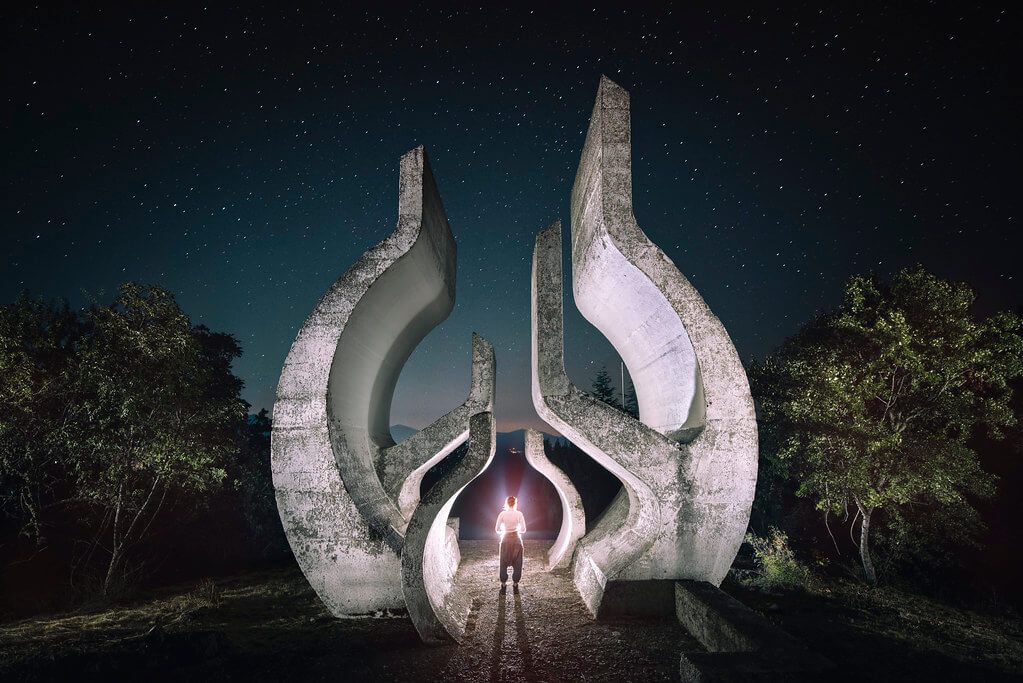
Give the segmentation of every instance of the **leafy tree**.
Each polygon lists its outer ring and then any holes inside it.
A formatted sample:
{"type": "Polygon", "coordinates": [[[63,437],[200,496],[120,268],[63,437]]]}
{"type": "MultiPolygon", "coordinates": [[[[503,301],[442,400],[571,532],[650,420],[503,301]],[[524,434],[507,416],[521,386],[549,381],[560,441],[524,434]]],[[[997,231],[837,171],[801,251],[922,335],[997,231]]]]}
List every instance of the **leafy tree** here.
{"type": "Polygon", "coordinates": [[[606,368],[602,367],[593,380],[591,386],[591,393],[594,397],[611,406],[620,408],[620,404],[617,398],[616,392],[606,368]]]}
{"type": "MultiPolygon", "coordinates": [[[[1018,316],[1005,312],[980,321],[969,312],[975,295],[966,284],[947,282],[918,267],[900,272],[890,283],[859,275],[847,282],[844,304],[834,312],[818,316],[762,363],[753,363],[750,372],[754,393],[761,407],[760,423],[765,455],[775,471],[798,480],[797,494],[811,499],[820,511],[841,513],[852,507],[851,532],[859,521],[859,552],[866,581],[877,582],[870,551],[871,524],[879,510],[888,510],[890,521],[897,525],[909,506],[927,504],[974,513],[968,497],[991,495],[995,479],[980,468],[977,455],[968,443],[976,428],[985,428],[996,439],[1015,419],[1008,405],[1012,393],[1007,381],[1023,374],[1023,324],[1018,316]]],[[[976,528],[976,514],[945,516],[951,523],[945,532],[963,539],[976,528]]]]}
{"type": "Polygon", "coordinates": [[[247,407],[238,395],[242,383],[230,373],[230,362],[242,352],[232,337],[194,326],[165,289],[128,283],[122,287],[112,306],[95,306],[86,313],[87,336],[63,379],[75,398],[58,437],[67,456],[66,466],[83,511],[92,519],[93,536],[90,553],[100,547],[108,558],[102,589],[106,595],[124,574],[126,560],[132,548],[141,542],[170,497],[181,495],[199,498],[215,489],[225,477],[225,464],[236,449],[247,407]]]}
{"type": "Polygon", "coordinates": [[[245,436],[238,459],[228,469],[228,476],[232,484],[234,495],[229,500],[237,506],[236,513],[242,516],[250,545],[256,545],[257,555],[264,558],[284,555],[290,551],[278,512],[272,480],[270,449],[271,420],[267,410],[263,409],[257,414],[248,416],[245,428],[245,436]]]}
{"type": "Polygon", "coordinates": [[[589,527],[593,525],[621,489],[621,482],[582,450],[565,439],[561,438],[551,440],[545,438],[544,445],[546,456],[569,477],[579,494],[583,504],[586,522],[589,527]]]}
{"type": "Polygon", "coordinates": [[[23,296],[15,302],[0,308],[0,410],[0,507],[8,518],[16,521],[18,534],[30,540],[38,549],[47,546],[45,512],[58,505],[65,492],[60,491],[62,450],[59,441],[53,437],[66,421],[68,405],[66,387],[59,379],[66,371],[82,333],[79,317],[70,311],[66,302],[53,304],[23,296]]]}

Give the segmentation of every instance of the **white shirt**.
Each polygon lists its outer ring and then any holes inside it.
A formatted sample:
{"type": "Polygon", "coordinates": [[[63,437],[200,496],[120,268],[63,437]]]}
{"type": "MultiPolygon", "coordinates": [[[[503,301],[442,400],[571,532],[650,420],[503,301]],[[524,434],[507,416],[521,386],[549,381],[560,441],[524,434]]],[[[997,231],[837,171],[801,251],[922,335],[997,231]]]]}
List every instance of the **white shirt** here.
{"type": "Polygon", "coordinates": [[[498,517],[494,530],[500,533],[511,532],[517,532],[522,533],[526,531],[526,524],[523,514],[517,510],[513,509],[501,511],[498,517]]]}

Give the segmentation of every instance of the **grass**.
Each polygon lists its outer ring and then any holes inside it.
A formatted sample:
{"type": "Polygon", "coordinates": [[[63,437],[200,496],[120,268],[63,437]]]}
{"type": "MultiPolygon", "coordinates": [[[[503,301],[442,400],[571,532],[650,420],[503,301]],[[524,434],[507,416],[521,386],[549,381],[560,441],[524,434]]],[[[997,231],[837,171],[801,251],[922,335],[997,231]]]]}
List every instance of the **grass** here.
{"type": "Polygon", "coordinates": [[[764,591],[738,581],[728,580],[722,588],[839,665],[843,678],[875,680],[970,680],[980,678],[988,681],[1023,679],[1023,628],[1017,614],[1008,609],[979,611],[955,607],[889,586],[873,588],[847,579],[818,578],[812,588],[764,591]]]}
{"type": "MultiPolygon", "coordinates": [[[[399,668],[427,671],[432,664],[429,658],[451,657],[444,649],[422,648],[407,618],[335,620],[320,603],[296,567],[200,581],[164,588],[115,605],[94,607],[0,624],[0,680],[47,680],[72,677],[76,680],[294,680],[328,678],[342,671],[355,681],[399,668]]],[[[827,680],[982,680],[986,682],[1023,679],[1023,629],[1017,616],[1008,611],[982,612],[954,607],[890,587],[870,588],[847,580],[821,579],[812,590],[774,589],[769,592],[728,579],[722,588],[838,665],[827,680]]]]}

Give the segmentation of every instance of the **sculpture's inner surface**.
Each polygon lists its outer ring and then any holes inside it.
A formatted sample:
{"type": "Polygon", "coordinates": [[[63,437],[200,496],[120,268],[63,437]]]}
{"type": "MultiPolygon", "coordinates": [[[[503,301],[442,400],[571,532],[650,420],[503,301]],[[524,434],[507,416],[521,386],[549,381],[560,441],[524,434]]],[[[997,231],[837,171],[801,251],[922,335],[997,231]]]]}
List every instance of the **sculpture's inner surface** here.
{"type": "Polygon", "coordinates": [[[527,462],[548,480],[556,491],[562,510],[562,522],[558,535],[547,552],[547,565],[550,570],[570,563],[573,556],[578,539],[582,537],[586,530],[584,509],[578,491],[568,476],[548,459],[544,449],[544,438],[542,433],[528,428],[524,437],[524,448],[527,462]]]}
{"type": "Polygon", "coordinates": [[[329,381],[329,414],[344,432],[348,446],[363,455],[394,444],[390,434],[389,416],[394,389],[405,362],[427,333],[447,317],[454,305],[455,272],[457,252],[441,207],[435,203],[433,207],[424,199],[421,235],[411,248],[375,281],[353,310],[336,351],[329,381]]]}
{"type": "Polygon", "coordinates": [[[574,299],[579,310],[613,345],[627,366],[636,391],[641,421],[662,434],[675,436],[697,430],[703,426],[705,402],[698,363],[688,335],[679,317],[664,296],[643,273],[633,266],[615,249],[602,241],[587,242],[580,239],[580,245],[589,250],[600,249],[607,252],[602,258],[582,258],[580,267],[573,267],[574,299]],[[585,287],[577,287],[578,282],[587,282],[585,287]]]}
{"type": "MultiPolygon", "coordinates": [[[[470,420],[470,438],[467,452],[449,473],[434,485],[421,501],[410,521],[402,554],[402,587],[408,609],[418,633],[424,642],[435,644],[453,640],[460,641],[464,631],[470,605],[463,596],[456,593],[453,581],[458,562],[451,562],[448,539],[453,532],[447,523],[452,506],[459,493],[491,463],[496,449],[496,423],[491,412],[474,414],[470,420]]],[[[457,553],[457,539],[453,539],[455,549],[457,553]]]]}
{"type": "MultiPolygon", "coordinates": [[[[384,240],[370,249],[333,284],[311,313],[292,345],[278,384],[271,443],[273,477],[280,516],[299,565],[328,608],[338,616],[404,605],[402,570],[418,574],[424,590],[443,594],[459,561],[457,541],[445,521],[417,541],[419,559],[430,557],[434,569],[423,582],[423,561],[400,564],[408,524],[420,505],[419,486],[423,473],[467,438],[471,416],[492,409],[495,376],[493,346],[475,334],[472,346],[472,383],[467,401],[398,446],[389,435],[390,404],[400,370],[420,340],[451,311],[454,301],[456,250],[424,149],[420,147],[403,156],[400,163],[398,227],[384,240]]],[[[450,510],[450,500],[434,498],[431,511],[450,510]]]]}
{"type": "Polygon", "coordinates": [[[733,560],[748,522],[756,474],[756,426],[745,372],[723,326],[674,264],[639,228],[632,213],[631,140],[628,93],[605,77],[601,80],[572,195],[572,263],[574,299],[578,308],[613,344],[630,369],[639,401],[642,423],[578,390],[565,378],[561,292],[561,226],[556,224],[537,235],[533,266],[533,402],[539,414],[623,482],[623,489],[597,524],[578,543],[573,564],[574,581],[589,609],[598,614],[608,580],[690,579],[719,583],[733,560]]]}
{"type": "Polygon", "coordinates": [[[632,214],[631,133],[628,93],[605,78],[601,82],[572,192],[572,272],[574,301],[581,314],[611,342],[629,369],[636,391],[641,420],[660,433],[688,439],[704,425],[705,401],[698,361],[688,334],[679,315],[660,288],[637,265],[638,261],[665,256],[641,231],[632,214]]]}

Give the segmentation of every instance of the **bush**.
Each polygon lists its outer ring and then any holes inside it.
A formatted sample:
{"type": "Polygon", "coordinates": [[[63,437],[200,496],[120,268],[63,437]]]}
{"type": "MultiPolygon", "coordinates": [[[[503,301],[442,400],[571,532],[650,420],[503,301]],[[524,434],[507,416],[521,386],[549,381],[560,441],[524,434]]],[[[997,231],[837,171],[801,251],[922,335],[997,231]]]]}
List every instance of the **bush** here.
{"type": "Polygon", "coordinates": [[[769,590],[779,588],[801,588],[805,590],[812,590],[818,581],[809,568],[797,560],[794,553],[790,547],[787,535],[771,526],[767,537],[761,537],[749,531],[743,540],[752,547],[757,571],[749,582],[761,588],[769,590]]]}

